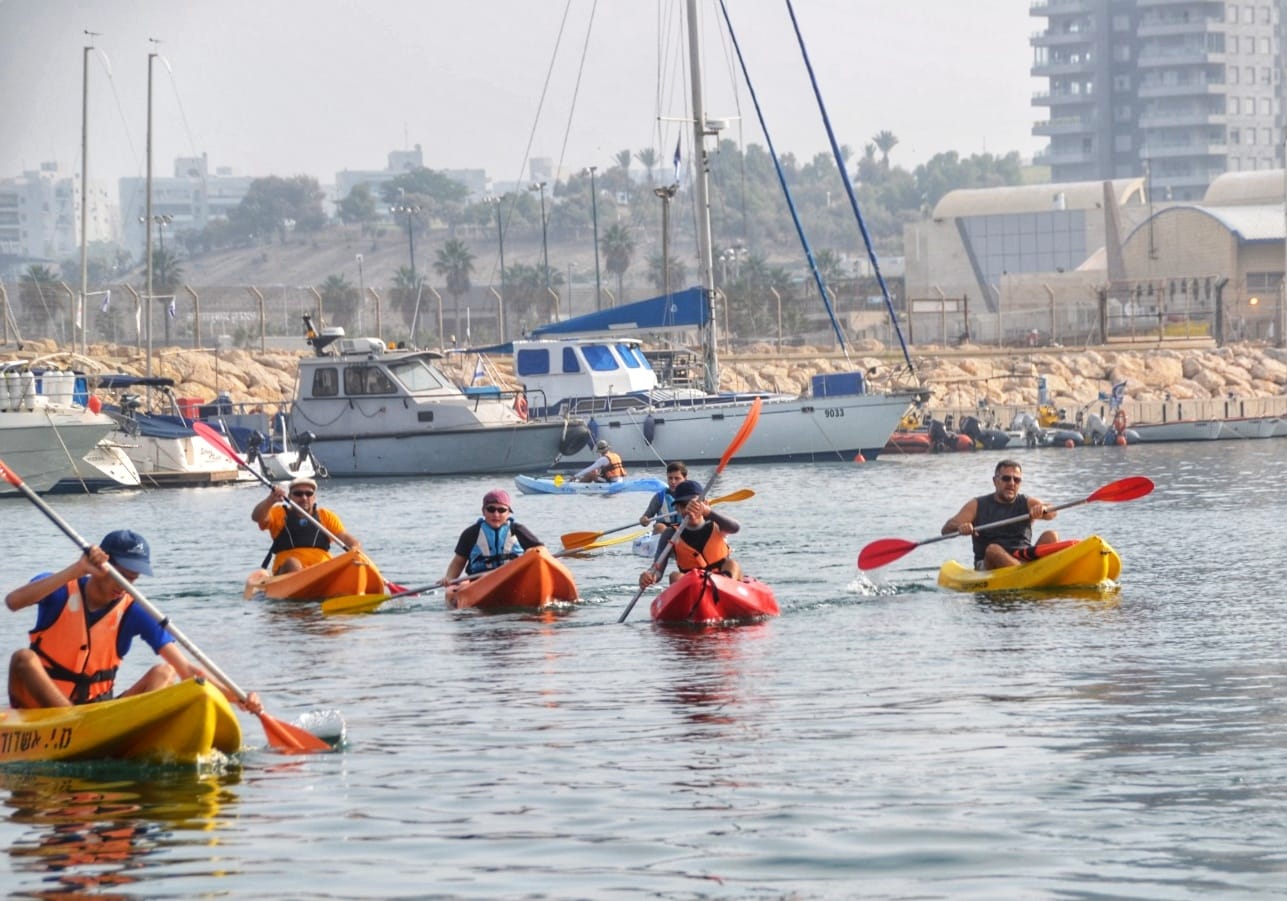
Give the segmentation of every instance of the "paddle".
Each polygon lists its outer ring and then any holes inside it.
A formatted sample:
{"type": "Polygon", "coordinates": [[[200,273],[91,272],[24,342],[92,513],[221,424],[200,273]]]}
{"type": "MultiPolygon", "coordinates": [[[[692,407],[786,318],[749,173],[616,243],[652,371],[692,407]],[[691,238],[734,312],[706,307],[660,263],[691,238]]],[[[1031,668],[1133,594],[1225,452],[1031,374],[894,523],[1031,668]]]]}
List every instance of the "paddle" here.
{"type": "MultiPolygon", "coordinates": [[[[637,520],[629,524],[598,532],[580,531],[567,533],[561,536],[561,541],[565,549],[574,549],[586,547],[596,542],[602,536],[636,527],[639,524],[637,520]]],[[[756,496],[752,489],[741,489],[732,493],[711,499],[709,503],[713,505],[718,503],[737,502],[756,496]]],[[[650,519],[649,523],[654,522],[670,514],[661,514],[650,519]]]]}
{"type": "MultiPolygon", "coordinates": [[[[762,397],[756,397],[743,423],[722,455],[714,472],[703,488],[701,498],[712,488],[715,482],[736,453],[745,443],[754,429],[759,418],[762,405],[762,397]]],[[[664,564],[680,537],[686,525],[682,520],[679,527],[675,529],[669,541],[656,561],[654,565],[660,566],[664,564]]],[[[623,623],[628,617],[634,606],[645,590],[642,586],[632,598],[618,619],[618,623],[623,623]]]]}
{"type": "MultiPolygon", "coordinates": [[[[857,562],[859,570],[870,570],[893,562],[920,546],[960,536],[958,531],[915,542],[893,538],[881,539],[871,542],[861,550],[857,562]]],[[[1154,488],[1153,482],[1144,476],[1132,476],[1104,485],[1086,498],[1047,508],[1051,510],[1061,510],[1097,501],[1108,502],[1124,502],[1148,495],[1154,488]]],[[[1027,520],[1030,516],[1022,515],[979,526],[977,532],[1027,520]]]]}
{"type": "MultiPolygon", "coordinates": [[[[192,654],[201,665],[223,683],[243,705],[247,702],[247,694],[240,688],[164,615],[127,579],[108,562],[105,569],[119,585],[132,596],[135,602],[173,636],[175,640],[192,654]]],[[[261,711],[258,715],[270,745],[279,750],[294,752],[331,751],[331,746],[306,730],[278,720],[261,711]]],[[[14,487],[25,495],[52,522],[87,555],[93,546],[85,540],[0,459],[0,473],[14,487]]]]}
{"type": "MultiPolygon", "coordinates": [[[[272,490],[274,483],[256,469],[244,461],[218,431],[206,423],[194,420],[190,425],[197,434],[243,469],[250,473],[263,484],[272,490]]],[[[351,549],[320,522],[320,521],[287,495],[286,499],[289,505],[312,523],[332,542],[346,552],[351,549]]],[[[245,593],[247,598],[253,595],[255,588],[248,578],[245,593]]],[[[403,586],[386,580],[386,585],[396,591],[403,591],[403,586]]]]}

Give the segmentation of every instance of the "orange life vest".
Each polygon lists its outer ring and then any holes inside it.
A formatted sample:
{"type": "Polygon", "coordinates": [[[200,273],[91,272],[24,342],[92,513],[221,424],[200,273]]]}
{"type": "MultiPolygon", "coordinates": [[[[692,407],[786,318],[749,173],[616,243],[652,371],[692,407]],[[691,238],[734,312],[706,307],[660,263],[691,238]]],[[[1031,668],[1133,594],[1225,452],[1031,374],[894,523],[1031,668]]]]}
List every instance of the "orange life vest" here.
{"type": "Polygon", "coordinates": [[[729,549],[722,532],[717,525],[711,523],[711,528],[701,549],[694,548],[686,539],[688,532],[681,533],[680,540],[675,543],[674,552],[677,566],[682,573],[694,569],[707,569],[716,567],[729,556],[729,549]]]}
{"type": "Polygon", "coordinates": [[[104,696],[110,696],[121,659],[117,651],[117,638],[123,618],[133,599],[127,595],[118,601],[91,626],[87,626],[88,616],[77,579],[67,583],[68,598],[56,620],[44,630],[30,632],[31,648],[41,659],[47,672],[62,693],[75,704],[83,704],[104,696]]]}
{"type": "Polygon", "coordinates": [[[616,479],[624,479],[627,475],[627,471],[619,454],[610,450],[605,452],[601,455],[608,459],[609,463],[598,471],[603,479],[610,481],[616,479]]]}

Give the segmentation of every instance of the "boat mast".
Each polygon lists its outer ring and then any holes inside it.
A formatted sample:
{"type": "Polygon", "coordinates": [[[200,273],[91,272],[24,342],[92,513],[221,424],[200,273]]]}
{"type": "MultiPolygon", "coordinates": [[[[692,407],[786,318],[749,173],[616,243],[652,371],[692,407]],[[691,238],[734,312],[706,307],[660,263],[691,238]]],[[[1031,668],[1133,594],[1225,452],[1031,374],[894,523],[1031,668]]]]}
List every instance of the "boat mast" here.
{"type": "MultiPolygon", "coordinates": [[[[152,79],[153,61],[158,54],[155,49],[157,39],[150,39],[155,46],[148,56],[146,155],[145,242],[146,272],[146,377],[152,378],[152,320],[153,290],[152,213],[153,146],[152,137],[152,114],[153,100],[152,79]]],[[[148,396],[150,406],[150,386],[148,396]]]]}
{"type": "MultiPolygon", "coordinates": [[[[80,293],[77,319],[81,329],[81,353],[87,355],[88,333],[87,266],[88,181],[88,150],[87,131],[88,87],[88,70],[90,54],[93,49],[93,38],[99,34],[85,29],[84,33],[91,39],[89,45],[83,48],[82,111],[82,149],[80,248],[80,293]]],[[[72,350],[76,350],[75,334],[73,329],[72,336],[72,350]]]]}
{"type": "Polygon", "coordinates": [[[705,389],[712,393],[719,391],[719,377],[717,356],[714,302],[713,260],[708,180],[709,170],[705,141],[707,134],[701,72],[697,0],[687,0],[687,9],[694,136],[694,158],[693,178],[697,211],[698,265],[706,322],[703,331],[703,349],[705,369],[705,389]]]}

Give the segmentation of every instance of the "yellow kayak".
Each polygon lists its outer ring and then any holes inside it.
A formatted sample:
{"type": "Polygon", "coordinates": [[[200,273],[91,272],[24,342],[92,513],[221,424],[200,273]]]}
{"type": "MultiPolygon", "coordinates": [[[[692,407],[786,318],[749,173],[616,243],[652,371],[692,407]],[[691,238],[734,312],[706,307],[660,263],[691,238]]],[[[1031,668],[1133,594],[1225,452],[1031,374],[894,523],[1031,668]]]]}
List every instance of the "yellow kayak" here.
{"type": "Polygon", "coordinates": [[[979,571],[955,561],[945,562],[939,570],[938,584],[948,589],[975,592],[1102,586],[1116,581],[1120,574],[1121,561],[1115,550],[1099,536],[1091,536],[1061,550],[1019,565],[987,571],[979,571]]]}
{"type": "Polygon", "coordinates": [[[68,707],[0,710],[0,764],[16,762],[78,761],[112,759],[172,764],[192,764],[207,760],[215,750],[229,756],[240,749],[242,742],[241,728],[234,711],[222,693],[204,680],[189,680],[149,693],[92,704],[68,707]]]}
{"type": "Polygon", "coordinates": [[[298,571],[273,575],[266,570],[258,570],[247,579],[247,598],[257,591],[271,599],[290,600],[321,600],[342,595],[385,594],[386,583],[376,566],[359,550],[352,550],[298,571]]]}

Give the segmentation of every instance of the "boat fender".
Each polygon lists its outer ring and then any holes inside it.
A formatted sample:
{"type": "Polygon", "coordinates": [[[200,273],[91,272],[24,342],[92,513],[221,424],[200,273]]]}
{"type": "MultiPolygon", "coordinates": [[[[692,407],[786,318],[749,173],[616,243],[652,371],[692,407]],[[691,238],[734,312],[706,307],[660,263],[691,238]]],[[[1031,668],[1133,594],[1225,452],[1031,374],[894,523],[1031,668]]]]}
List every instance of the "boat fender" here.
{"type": "Polygon", "coordinates": [[[651,445],[655,434],[656,422],[652,414],[648,414],[644,420],[642,430],[645,441],[651,445]]]}
{"type": "Polygon", "coordinates": [[[592,437],[591,429],[579,420],[570,420],[565,425],[564,432],[559,445],[560,454],[567,456],[573,455],[591,443],[592,437]]]}
{"type": "Polygon", "coordinates": [[[599,426],[596,420],[592,416],[588,423],[589,434],[593,444],[599,440],[599,426]]]}

